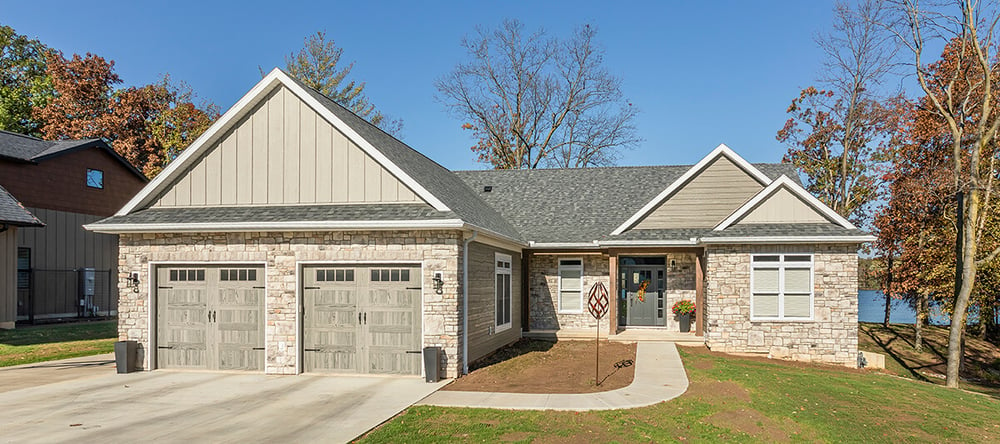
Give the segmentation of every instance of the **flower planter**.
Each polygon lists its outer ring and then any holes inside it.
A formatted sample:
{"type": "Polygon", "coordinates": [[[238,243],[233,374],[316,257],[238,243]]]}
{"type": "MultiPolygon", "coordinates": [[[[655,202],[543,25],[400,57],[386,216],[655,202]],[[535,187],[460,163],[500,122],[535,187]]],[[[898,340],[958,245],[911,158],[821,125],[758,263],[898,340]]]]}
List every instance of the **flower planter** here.
{"type": "Polygon", "coordinates": [[[690,314],[682,314],[678,316],[680,324],[680,332],[686,333],[690,332],[690,314]]]}

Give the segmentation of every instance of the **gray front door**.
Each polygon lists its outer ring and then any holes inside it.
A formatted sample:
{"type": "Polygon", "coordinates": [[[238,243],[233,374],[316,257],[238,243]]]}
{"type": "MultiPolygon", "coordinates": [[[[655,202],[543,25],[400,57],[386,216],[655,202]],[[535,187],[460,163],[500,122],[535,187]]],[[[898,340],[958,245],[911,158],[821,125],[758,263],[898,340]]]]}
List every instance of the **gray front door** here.
{"type": "Polygon", "coordinates": [[[622,275],[623,281],[621,288],[625,291],[624,300],[625,326],[660,326],[665,325],[663,313],[664,295],[664,267],[656,265],[632,265],[623,267],[622,275]],[[646,288],[644,294],[640,294],[640,288],[645,284],[646,288]]]}
{"type": "Polygon", "coordinates": [[[400,374],[420,375],[421,325],[421,300],[420,267],[406,265],[339,266],[323,266],[303,267],[303,364],[305,372],[400,374]]]}
{"type": "Polygon", "coordinates": [[[168,266],[157,268],[157,365],[161,368],[180,368],[259,371],[264,369],[264,268],[251,266],[168,266]]]}

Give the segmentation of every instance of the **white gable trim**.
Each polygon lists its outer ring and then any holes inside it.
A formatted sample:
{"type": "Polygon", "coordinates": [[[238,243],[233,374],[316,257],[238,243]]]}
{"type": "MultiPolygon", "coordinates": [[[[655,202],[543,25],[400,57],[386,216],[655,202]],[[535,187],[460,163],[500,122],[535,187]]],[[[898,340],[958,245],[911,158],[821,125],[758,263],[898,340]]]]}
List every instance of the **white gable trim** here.
{"type": "Polygon", "coordinates": [[[279,69],[275,68],[257,84],[224,114],[135,196],[114,215],[121,216],[125,215],[148,204],[171,183],[175,176],[190,166],[220,136],[237,120],[241,117],[266,94],[279,85],[283,85],[357,145],[377,162],[438,211],[451,211],[446,205],[413,179],[371,144],[336,116],[279,69]]]}
{"type": "Polygon", "coordinates": [[[645,217],[655,208],[699,174],[713,162],[721,156],[725,156],[727,158],[758,181],[762,186],[767,184],[772,180],[724,144],[721,144],[710,153],[676,180],[611,233],[613,235],[619,235],[645,217]]]}
{"type": "Polygon", "coordinates": [[[791,192],[797,197],[801,199],[808,205],[841,227],[848,229],[857,229],[854,225],[823,203],[810,193],[786,176],[782,175],[761,191],[714,228],[714,231],[721,231],[731,226],[755,208],[761,203],[783,187],[791,192]]]}

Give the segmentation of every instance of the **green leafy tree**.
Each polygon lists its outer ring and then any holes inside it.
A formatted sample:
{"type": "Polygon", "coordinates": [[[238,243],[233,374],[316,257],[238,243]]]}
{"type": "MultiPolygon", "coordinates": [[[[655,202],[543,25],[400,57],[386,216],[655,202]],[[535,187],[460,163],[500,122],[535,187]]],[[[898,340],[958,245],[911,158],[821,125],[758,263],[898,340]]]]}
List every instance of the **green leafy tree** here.
{"type": "Polygon", "coordinates": [[[16,33],[12,27],[0,25],[0,129],[13,132],[40,136],[39,129],[40,123],[32,117],[32,107],[45,103],[52,94],[52,87],[50,79],[46,72],[46,57],[51,50],[39,41],[16,33]]]}
{"type": "Polygon", "coordinates": [[[340,64],[344,48],[337,47],[333,39],[328,40],[325,32],[321,31],[305,37],[303,48],[286,56],[285,60],[287,72],[307,85],[391,134],[399,133],[403,123],[397,119],[391,119],[376,109],[364,93],[366,82],[351,81],[348,77],[355,63],[340,64]]]}

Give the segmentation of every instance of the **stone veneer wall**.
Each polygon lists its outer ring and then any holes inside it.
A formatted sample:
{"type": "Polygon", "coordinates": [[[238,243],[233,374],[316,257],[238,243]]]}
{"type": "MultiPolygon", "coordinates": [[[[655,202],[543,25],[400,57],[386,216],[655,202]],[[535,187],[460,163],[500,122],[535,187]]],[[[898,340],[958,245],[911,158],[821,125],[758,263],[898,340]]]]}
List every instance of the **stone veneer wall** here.
{"type": "Polygon", "coordinates": [[[150,349],[149,303],[150,262],[217,262],[221,264],[230,261],[266,263],[267,282],[265,339],[267,346],[265,372],[271,374],[295,374],[298,360],[296,321],[296,277],[298,261],[380,261],[419,262],[423,264],[424,346],[438,346],[443,348],[445,377],[456,377],[460,364],[460,312],[462,241],[459,231],[355,231],[347,232],[202,233],[126,234],[120,235],[119,270],[119,340],[137,340],[140,345],[139,366],[146,368],[146,351],[150,349]],[[125,279],[131,272],[138,272],[142,284],[138,293],[126,288],[125,279]],[[432,277],[435,272],[441,272],[444,281],[443,294],[438,295],[433,289],[432,277]]]}
{"type": "MultiPolygon", "coordinates": [[[[536,254],[530,258],[529,285],[530,296],[529,305],[530,330],[591,329],[597,328],[597,321],[586,311],[586,298],[591,286],[600,281],[610,290],[609,266],[609,256],[596,254],[566,255],[552,255],[536,254]],[[558,313],[558,296],[559,282],[558,269],[559,259],[575,259],[580,257],[583,261],[584,309],[582,313],[558,313]]],[[[606,332],[609,327],[610,315],[601,320],[601,332],[606,332]]],[[[613,304],[615,295],[610,295],[613,304]]]]}
{"type": "MultiPolygon", "coordinates": [[[[679,319],[671,310],[672,306],[677,302],[684,299],[696,302],[697,298],[696,289],[696,258],[694,254],[680,253],[666,254],[666,261],[667,277],[664,306],[665,327],[670,331],[680,331],[679,319]]],[[[695,319],[692,315],[691,322],[691,331],[695,331],[695,319]]]]}
{"type": "Polygon", "coordinates": [[[856,367],[858,337],[857,244],[833,244],[829,245],[713,245],[706,249],[707,272],[705,344],[714,351],[766,353],[775,358],[787,358],[803,361],[819,361],[856,367]],[[750,319],[750,262],[752,253],[812,253],[814,262],[814,319],[810,321],[757,322],[750,319]]]}

